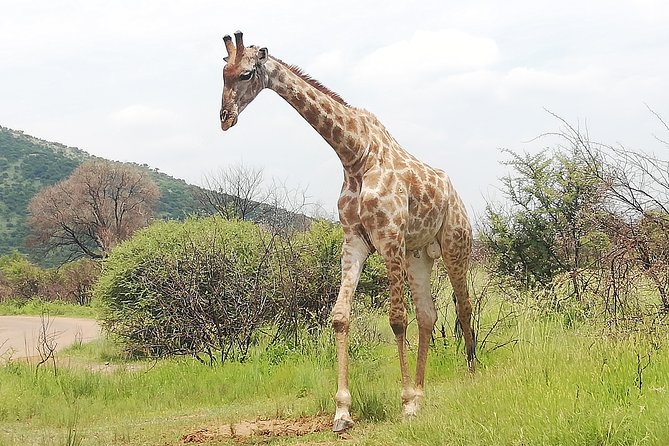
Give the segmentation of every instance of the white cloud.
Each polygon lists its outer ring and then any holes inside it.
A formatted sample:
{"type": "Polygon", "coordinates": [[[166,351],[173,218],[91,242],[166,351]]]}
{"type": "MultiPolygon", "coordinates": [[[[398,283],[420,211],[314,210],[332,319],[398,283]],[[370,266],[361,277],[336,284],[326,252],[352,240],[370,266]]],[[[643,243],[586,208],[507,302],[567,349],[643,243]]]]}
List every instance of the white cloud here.
{"type": "Polygon", "coordinates": [[[516,67],[500,76],[495,90],[497,98],[501,100],[506,100],[513,96],[535,96],[539,94],[551,95],[556,99],[565,95],[571,96],[581,94],[585,95],[602,94],[611,84],[611,80],[604,70],[594,67],[587,67],[582,69],[563,72],[560,71],[527,67],[516,67]]]}
{"type": "Polygon", "coordinates": [[[592,68],[566,73],[558,73],[534,68],[522,67],[517,67],[510,70],[505,76],[504,81],[507,86],[514,88],[537,89],[546,89],[571,88],[581,86],[585,83],[594,83],[600,72],[592,68]]]}
{"type": "Polygon", "coordinates": [[[176,122],[177,118],[176,114],[166,108],[155,107],[143,104],[133,104],[120,109],[112,111],[109,116],[112,121],[116,124],[130,127],[153,126],[168,126],[176,122]]]}
{"type": "Polygon", "coordinates": [[[370,81],[384,81],[394,83],[398,83],[419,81],[426,76],[439,75],[477,69],[488,66],[496,62],[499,57],[499,52],[496,42],[492,39],[467,33],[456,29],[444,29],[436,31],[416,31],[409,40],[402,40],[376,50],[361,60],[354,70],[353,79],[364,83],[370,81]]]}
{"type": "Polygon", "coordinates": [[[349,59],[345,53],[339,49],[335,49],[320,54],[313,59],[306,68],[310,74],[319,74],[326,73],[339,75],[344,73],[344,68],[348,66],[349,59]]]}

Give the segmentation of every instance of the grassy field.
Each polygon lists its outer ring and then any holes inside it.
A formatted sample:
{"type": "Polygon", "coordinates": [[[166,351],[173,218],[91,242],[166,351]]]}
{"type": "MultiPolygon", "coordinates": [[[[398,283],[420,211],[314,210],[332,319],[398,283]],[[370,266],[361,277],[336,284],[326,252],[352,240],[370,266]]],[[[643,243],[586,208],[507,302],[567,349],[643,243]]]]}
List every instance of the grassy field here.
{"type": "MultiPolygon", "coordinates": [[[[640,331],[621,336],[604,336],[601,329],[591,326],[565,327],[562,319],[531,316],[524,312],[496,333],[497,341],[514,340],[502,348],[480,350],[478,370],[472,375],[467,372],[463,355],[454,342],[437,342],[429,359],[425,408],[415,420],[403,420],[400,414],[398,363],[386,322],[377,322],[385,341],[370,346],[360,342],[352,346],[351,383],[354,400],[353,415],[358,420],[345,443],[368,445],[407,444],[452,445],[669,445],[669,334],[640,331]]],[[[209,367],[189,359],[173,359],[154,362],[122,360],[118,347],[108,340],[75,346],[60,355],[59,366],[39,367],[17,361],[0,367],[0,445],[182,445],[184,434],[260,417],[287,419],[333,413],[335,384],[335,350],[326,338],[299,352],[276,346],[266,351],[258,349],[246,363],[209,367]]],[[[337,444],[343,441],[327,431],[300,437],[251,437],[241,442],[271,444],[337,444]]],[[[206,444],[238,444],[240,440],[221,440],[206,444]]]]}

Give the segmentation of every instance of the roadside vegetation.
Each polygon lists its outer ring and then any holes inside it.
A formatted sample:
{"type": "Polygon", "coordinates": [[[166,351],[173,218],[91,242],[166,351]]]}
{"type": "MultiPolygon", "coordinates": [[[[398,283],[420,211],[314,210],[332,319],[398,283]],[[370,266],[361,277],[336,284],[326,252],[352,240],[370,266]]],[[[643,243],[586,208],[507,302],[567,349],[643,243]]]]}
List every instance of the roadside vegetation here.
{"type": "Polygon", "coordinates": [[[46,315],[52,317],[60,316],[61,317],[72,317],[91,318],[93,319],[97,317],[97,312],[89,305],[79,305],[61,301],[47,301],[37,298],[33,299],[10,299],[0,303],[0,316],[39,316],[46,315]]]}

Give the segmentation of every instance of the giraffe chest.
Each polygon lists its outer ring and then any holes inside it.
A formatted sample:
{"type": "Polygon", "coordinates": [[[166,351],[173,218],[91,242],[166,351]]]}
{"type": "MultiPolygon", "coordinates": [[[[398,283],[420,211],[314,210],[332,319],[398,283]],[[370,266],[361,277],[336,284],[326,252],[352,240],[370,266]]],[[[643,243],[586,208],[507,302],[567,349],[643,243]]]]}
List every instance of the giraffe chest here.
{"type": "Polygon", "coordinates": [[[407,250],[414,250],[427,245],[433,241],[443,222],[445,210],[445,201],[441,195],[436,193],[436,187],[432,190],[414,185],[397,176],[391,182],[389,178],[371,176],[367,178],[363,177],[356,181],[345,182],[339,202],[340,220],[345,230],[354,230],[362,233],[370,239],[377,250],[381,250],[381,244],[396,242],[405,246],[407,250]]]}

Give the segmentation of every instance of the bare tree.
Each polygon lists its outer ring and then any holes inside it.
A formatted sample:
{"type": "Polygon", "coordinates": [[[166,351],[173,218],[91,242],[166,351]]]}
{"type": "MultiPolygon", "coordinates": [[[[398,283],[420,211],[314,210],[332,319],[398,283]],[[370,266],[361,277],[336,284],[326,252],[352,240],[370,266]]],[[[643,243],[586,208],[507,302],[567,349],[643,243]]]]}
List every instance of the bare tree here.
{"type": "Polygon", "coordinates": [[[267,197],[263,211],[257,222],[266,226],[272,233],[284,232],[290,229],[295,229],[301,231],[306,230],[309,226],[311,219],[304,215],[305,210],[310,206],[309,199],[305,189],[299,188],[291,188],[284,182],[280,182],[274,179],[270,188],[270,192],[267,197]]]}
{"type": "Polygon", "coordinates": [[[104,258],[113,246],[128,238],[138,229],[148,224],[152,217],[154,207],[157,203],[160,195],[159,189],[146,173],[134,167],[125,164],[105,161],[90,161],[81,165],[66,179],[52,186],[45,188],[35,195],[28,206],[29,218],[28,222],[31,232],[29,243],[35,246],[41,246],[45,252],[61,249],[69,253],[71,259],[86,256],[92,258],[104,258]]]}
{"type": "Polygon", "coordinates": [[[301,188],[290,188],[285,183],[272,179],[271,184],[266,187],[262,169],[239,165],[233,165],[223,169],[219,169],[216,174],[206,175],[203,182],[203,187],[199,192],[198,199],[207,214],[218,214],[227,219],[249,220],[262,225],[274,232],[284,231],[290,228],[304,229],[308,226],[310,219],[302,214],[309,205],[307,192],[301,188]]]}
{"type": "Polygon", "coordinates": [[[205,175],[203,183],[203,189],[200,189],[198,199],[209,213],[217,213],[227,219],[252,220],[261,209],[263,204],[267,202],[271,190],[263,188],[263,170],[242,165],[232,165],[225,169],[220,168],[216,174],[205,175]]]}
{"type": "MultiPolygon", "coordinates": [[[[587,168],[588,174],[593,176],[606,185],[604,202],[609,216],[601,220],[602,230],[606,232],[613,243],[607,258],[616,262],[609,265],[611,270],[632,272],[631,264],[640,269],[657,289],[662,305],[663,311],[669,312],[669,161],[648,152],[635,150],[620,146],[613,146],[592,142],[586,132],[582,131],[556,116],[564,125],[563,131],[556,134],[564,140],[587,168]]],[[[663,128],[669,131],[669,127],[655,111],[648,107],[650,111],[659,121],[663,128]]],[[[656,136],[657,141],[669,146],[666,141],[656,136]]]]}

